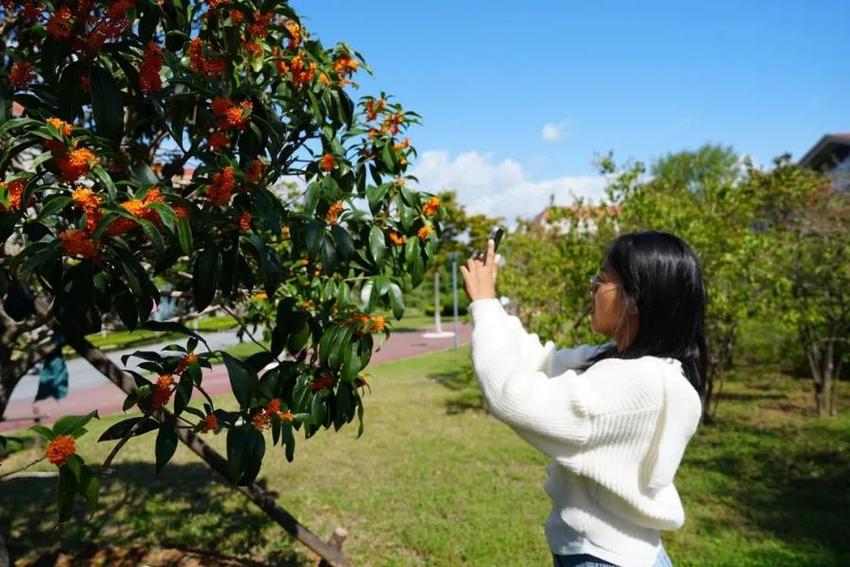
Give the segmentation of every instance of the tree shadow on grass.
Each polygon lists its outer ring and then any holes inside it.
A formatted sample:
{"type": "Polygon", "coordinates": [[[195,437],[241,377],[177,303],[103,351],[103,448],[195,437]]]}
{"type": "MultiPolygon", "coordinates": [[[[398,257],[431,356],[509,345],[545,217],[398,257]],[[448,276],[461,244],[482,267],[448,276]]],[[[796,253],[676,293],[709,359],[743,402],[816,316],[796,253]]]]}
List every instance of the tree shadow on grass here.
{"type": "Polygon", "coordinates": [[[722,473],[724,479],[714,491],[735,495],[734,505],[740,517],[760,529],[773,534],[780,540],[793,543],[801,549],[821,550],[812,565],[850,565],[850,524],[846,513],[850,508],[850,450],[850,431],[837,432],[816,428],[775,427],[771,429],[731,422],[721,423],[717,427],[711,449],[698,452],[699,457],[689,457],[689,467],[722,473]]]}
{"type": "Polygon", "coordinates": [[[436,382],[453,391],[454,395],[445,401],[446,413],[450,415],[460,414],[469,411],[477,411],[487,413],[487,406],[471,368],[467,366],[454,371],[428,374],[427,378],[436,382]]]}
{"type": "Polygon", "coordinates": [[[137,552],[157,548],[174,548],[202,558],[200,565],[278,565],[293,567],[313,564],[297,549],[298,543],[244,497],[216,477],[208,467],[200,463],[170,464],[156,477],[153,464],[143,462],[126,462],[114,466],[114,472],[101,477],[101,501],[97,511],[88,518],[80,499],[73,519],[56,528],[55,479],[17,480],[0,486],[0,529],[6,540],[13,563],[17,558],[40,565],[53,565],[60,553],[72,556],[74,565],[102,564],[104,550],[118,549],[105,564],[112,565],[138,565],[137,552]],[[123,554],[127,561],[116,559],[123,554]]]}
{"type": "Polygon", "coordinates": [[[770,400],[783,400],[789,398],[785,394],[777,393],[742,392],[724,392],[718,396],[721,403],[729,401],[756,402],[770,400]]]}

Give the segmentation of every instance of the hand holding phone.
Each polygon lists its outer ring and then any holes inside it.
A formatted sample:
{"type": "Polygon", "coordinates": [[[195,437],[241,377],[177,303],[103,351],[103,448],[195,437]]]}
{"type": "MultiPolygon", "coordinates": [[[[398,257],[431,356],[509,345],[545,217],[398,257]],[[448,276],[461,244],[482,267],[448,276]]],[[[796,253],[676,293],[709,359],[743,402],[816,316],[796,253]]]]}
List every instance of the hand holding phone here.
{"type": "Polygon", "coordinates": [[[460,271],[464,282],[464,288],[471,301],[482,299],[496,298],[495,284],[496,276],[496,266],[495,239],[488,240],[488,248],[486,254],[483,259],[475,258],[469,258],[465,264],[460,267],[460,271]]]}
{"type": "MultiPolygon", "coordinates": [[[[494,251],[497,252],[501,241],[504,235],[505,231],[504,227],[497,225],[492,228],[492,229],[488,237],[488,241],[493,240],[495,245],[494,251]]],[[[474,257],[481,260],[485,258],[486,254],[486,250],[479,250],[474,257]]]]}

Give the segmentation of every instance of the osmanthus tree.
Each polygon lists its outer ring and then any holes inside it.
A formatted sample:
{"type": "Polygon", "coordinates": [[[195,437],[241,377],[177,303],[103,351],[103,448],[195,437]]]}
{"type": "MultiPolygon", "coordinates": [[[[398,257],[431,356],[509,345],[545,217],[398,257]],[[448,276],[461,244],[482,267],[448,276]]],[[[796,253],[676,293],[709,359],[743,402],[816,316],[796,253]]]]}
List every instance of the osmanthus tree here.
{"type": "MultiPolygon", "coordinates": [[[[5,243],[0,265],[6,309],[11,293],[33,295],[33,312],[15,317],[4,309],[0,365],[0,414],[20,377],[47,347],[35,343],[46,329],[57,333],[129,392],[125,408],[137,405],[144,413],[111,427],[104,438],[119,439],[156,430],[157,471],[170,459],[179,437],[203,454],[198,434],[226,434],[228,442],[227,471],[233,481],[250,486],[263,462],[266,428],[292,459],[297,429],[310,436],[333,425],[337,430],[363,412],[361,371],[369,362],[375,335],[389,333],[384,313],[403,316],[403,290],[419,284],[436,246],[440,200],[410,188],[406,168],[414,151],[404,133],[419,118],[388,96],[351,98],[357,73],[368,69],[360,55],[342,43],[328,48],[309,34],[286,1],[253,0],[193,2],[185,0],[29,0],[3,3],[0,20],[0,211],[0,237],[5,243]],[[149,320],[162,281],[173,282],[190,296],[195,311],[216,303],[233,306],[254,305],[252,316],[266,323],[271,347],[245,361],[200,347],[204,339],[180,325],[149,320]],[[185,346],[174,344],[160,352],[136,352],[149,376],[117,370],[84,339],[114,314],[129,328],[179,331],[191,335],[185,346]],[[221,411],[204,392],[202,371],[220,356],[226,365],[239,411],[221,411]],[[301,179],[303,189],[294,201],[273,189],[280,179],[301,179]],[[202,409],[188,404],[195,391],[205,395],[202,409]],[[260,374],[274,360],[280,364],[260,374]]],[[[93,501],[97,482],[75,450],[74,437],[84,431],[86,417],[68,418],[38,431],[48,439],[47,458],[59,465],[60,513],[67,517],[75,489],[93,501]]]]}

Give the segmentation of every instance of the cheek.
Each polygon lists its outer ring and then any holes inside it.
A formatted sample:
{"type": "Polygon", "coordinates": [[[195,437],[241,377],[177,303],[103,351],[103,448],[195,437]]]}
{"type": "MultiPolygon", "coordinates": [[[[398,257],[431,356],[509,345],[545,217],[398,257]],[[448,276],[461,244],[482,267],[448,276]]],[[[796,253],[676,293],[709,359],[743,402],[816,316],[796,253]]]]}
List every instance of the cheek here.
{"type": "Polygon", "coordinates": [[[591,326],[594,331],[603,334],[609,335],[613,332],[618,314],[617,307],[616,292],[611,293],[597,293],[594,299],[594,308],[591,320],[591,326]]]}

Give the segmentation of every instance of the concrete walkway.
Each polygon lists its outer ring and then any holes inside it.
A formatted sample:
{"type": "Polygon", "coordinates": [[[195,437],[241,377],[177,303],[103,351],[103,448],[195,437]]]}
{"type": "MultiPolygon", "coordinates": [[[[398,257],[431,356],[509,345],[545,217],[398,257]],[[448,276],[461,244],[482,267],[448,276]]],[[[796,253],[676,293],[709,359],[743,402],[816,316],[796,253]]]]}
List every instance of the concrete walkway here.
{"type": "MultiPolygon", "coordinates": [[[[68,361],[69,377],[69,392],[67,397],[61,400],[52,399],[40,401],[37,406],[40,414],[48,416],[41,423],[51,423],[61,416],[86,414],[96,409],[103,416],[121,412],[125,395],[85,360],[78,358],[68,361]]],[[[454,337],[438,338],[426,338],[422,335],[429,330],[424,330],[394,332],[379,350],[377,347],[370,364],[399,359],[453,347],[454,337]]],[[[37,390],[38,375],[28,375],[17,385],[5,414],[6,420],[33,416],[32,401],[37,390]]],[[[225,394],[230,392],[229,378],[223,365],[217,365],[205,372],[203,382],[205,390],[211,395],[225,394]]],[[[213,350],[222,349],[238,343],[234,331],[202,334],[213,350]]],[[[139,350],[157,351],[162,345],[147,345],[135,348],[107,353],[109,358],[121,366],[120,356],[139,350]]],[[[0,431],[8,431],[26,428],[33,424],[32,420],[0,421],[0,431]]],[[[460,325],[460,344],[468,343],[471,332],[471,325],[460,325]]],[[[127,361],[130,369],[138,369],[134,365],[142,360],[133,358],[127,361]]]]}

